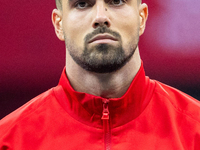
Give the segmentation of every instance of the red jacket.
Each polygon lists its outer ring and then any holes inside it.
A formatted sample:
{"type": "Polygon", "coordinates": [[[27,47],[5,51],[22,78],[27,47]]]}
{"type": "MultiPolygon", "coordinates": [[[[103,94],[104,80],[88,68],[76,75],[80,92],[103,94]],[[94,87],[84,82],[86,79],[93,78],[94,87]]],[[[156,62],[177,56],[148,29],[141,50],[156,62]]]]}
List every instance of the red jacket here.
{"type": "Polygon", "coordinates": [[[3,150],[91,150],[102,150],[106,149],[117,150],[200,150],[200,102],[175,89],[146,77],[142,66],[125,94],[121,98],[111,99],[106,99],[85,93],[76,92],[71,87],[64,71],[63,72],[58,86],[49,90],[33,99],[15,111],[4,118],[0,122],[0,149],[3,150]]]}

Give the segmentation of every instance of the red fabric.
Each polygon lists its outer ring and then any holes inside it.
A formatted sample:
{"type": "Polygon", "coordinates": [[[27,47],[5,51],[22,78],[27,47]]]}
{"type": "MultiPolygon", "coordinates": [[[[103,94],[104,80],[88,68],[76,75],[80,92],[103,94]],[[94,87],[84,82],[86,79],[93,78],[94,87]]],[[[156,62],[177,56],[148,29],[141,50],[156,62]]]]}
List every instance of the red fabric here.
{"type": "Polygon", "coordinates": [[[70,85],[64,70],[59,83],[55,88],[53,88],[33,99],[0,121],[0,146],[1,150],[51,150],[65,149],[74,150],[102,150],[105,148],[113,150],[147,150],[151,149],[166,150],[200,150],[200,102],[177,90],[156,81],[152,80],[145,76],[144,70],[142,66],[125,94],[120,98],[106,100],[108,103],[109,119],[105,130],[105,123],[102,118],[102,115],[105,99],[92,95],[74,91],[70,85]],[[105,136],[107,138],[109,143],[106,144],[105,136]]]}

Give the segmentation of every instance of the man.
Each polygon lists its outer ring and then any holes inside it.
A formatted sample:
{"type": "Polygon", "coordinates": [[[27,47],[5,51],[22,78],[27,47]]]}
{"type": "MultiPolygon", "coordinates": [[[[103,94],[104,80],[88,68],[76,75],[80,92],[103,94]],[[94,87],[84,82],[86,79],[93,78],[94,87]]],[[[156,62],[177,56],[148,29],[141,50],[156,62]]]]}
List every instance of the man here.
{"type": "Polygon", "coordinates": [[[53,88],[33,99],[0,121],[0,149],[5,150],[11,149],[18,150],[55,150],[62,149],[77,150],[81,149],[108,150],[147,150],[151,149],[166,150],[200,150],[200,105],[198,101],[179,91],[157,81],[151,80],[145,75],[141,59],[139,53],[138,45],[139,37],[144,33],[148,13],[148,9],[147,5],[138,0],[113,0],[109,1],[103,0],[56,0],[57,8],[52,11],[52,20],[57,37],[66,43],[66,66],[61,76],[58,86],[53,88]]]}

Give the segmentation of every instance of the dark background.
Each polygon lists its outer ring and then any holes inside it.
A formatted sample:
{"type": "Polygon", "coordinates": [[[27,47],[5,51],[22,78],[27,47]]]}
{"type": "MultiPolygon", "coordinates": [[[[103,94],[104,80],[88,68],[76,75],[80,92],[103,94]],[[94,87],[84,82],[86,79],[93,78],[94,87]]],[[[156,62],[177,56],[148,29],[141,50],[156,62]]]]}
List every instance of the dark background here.
{"type": "MultiPolygon", "coordinates": [[[[19,0],[5,1],[1,0],[0,3],[0,119],[28,101],[32,98],[52,87],[57,85],[60,75],[65,64],[65,49],[64,42],[59,41],[56,36],[51,21],[51,13],[55,6],[54,0],[33,0],[29,1],[25,0],[19,0]]],[[[200,15],[200,0],[168,0],[164,2],[160,0],[147,0],[145,1],[149,6],[149,16],[145,33],[141,38],[139,46],[146,73],[150,78],[155,79],[175,87],[200,100],[200,53],[199,49],[200,45],[200,20],[199,22],[200,15]]]]}

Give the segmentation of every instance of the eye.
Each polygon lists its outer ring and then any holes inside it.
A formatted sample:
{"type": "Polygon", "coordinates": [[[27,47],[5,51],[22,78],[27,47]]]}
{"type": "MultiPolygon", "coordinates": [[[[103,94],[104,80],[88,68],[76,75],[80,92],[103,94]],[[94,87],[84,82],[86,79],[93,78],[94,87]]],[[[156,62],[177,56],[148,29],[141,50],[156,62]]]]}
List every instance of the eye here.
{"type": "Polygon", "coordinates": [[[79,3],[78,1],[75,5],[76,8],[81,9],[87,8],[89,5],[87,2],[81,1],[79,3]]]}
{"type": "Polygon", "coordinates": [[[125,0],[111,0],[110,3],[110,5],[119,6],[123,5],[125,2],[125,0]]]}

